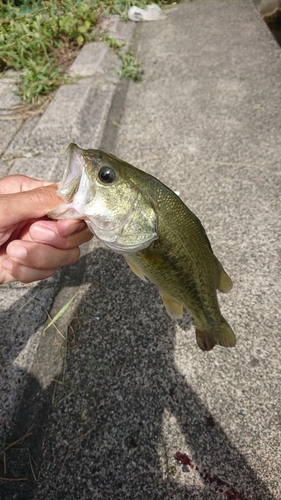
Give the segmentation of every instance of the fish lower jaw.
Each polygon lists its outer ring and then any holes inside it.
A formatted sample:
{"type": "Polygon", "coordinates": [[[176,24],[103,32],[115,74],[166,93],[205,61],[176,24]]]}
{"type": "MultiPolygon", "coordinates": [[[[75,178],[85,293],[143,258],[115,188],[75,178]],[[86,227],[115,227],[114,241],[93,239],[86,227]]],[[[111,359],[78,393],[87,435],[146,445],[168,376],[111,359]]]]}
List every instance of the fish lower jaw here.
{"type": "Polygon", "coordinates": [[[56,219],[84,219],[84,218],[75,208],[65,204],[64,204],[57,206],[53,211],[47,214],[49,218],[56,219]]]}

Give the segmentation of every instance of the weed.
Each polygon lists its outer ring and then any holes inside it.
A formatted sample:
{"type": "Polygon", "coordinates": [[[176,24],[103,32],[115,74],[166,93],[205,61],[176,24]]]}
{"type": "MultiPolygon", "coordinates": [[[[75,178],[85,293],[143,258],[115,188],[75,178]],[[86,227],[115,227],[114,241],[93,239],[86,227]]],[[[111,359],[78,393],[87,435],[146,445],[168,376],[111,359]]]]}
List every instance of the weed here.
{"type": "Polygon", "coordinates": [[[120,72],[119,70],[119,75],[124,77],[128,77],[133,79],[133,81],[138,82],[142,80],[143,70],[140,69],[141,65],[141,63],[136,60],[135,55],[131,52],[129,51],[123,54],[118,54],[122,62],[122,66],[120,72]]]}
{"type": "Polygon", "coordinates": [[[66,83],[67,79],[64,73],[66,63],[70,62],[76,54],[77,49],[87,41],[94,39],[92,32],[93,28],[98,22],[99,10],[91,8],[92,1],[86,0],[78,4],[74,0],[63,1],[59,2],[42,1],[29,3],[25,2],[22,7],[13,6],[10,2],[0,7],[0,68],[5,69],[10,68],[21,71],[19,93],[23,101],[30,103],[39,95],[47,94],[63,83],[66,83]]]}
{"type": "Polygon", "coordinates": [[[115,51],[119,51],[124,47],[125,43],[124,41],[117,40],[117,39],[113,37],[107,32],[105,32],[102,36],[102,38],[108,45],[111,48],[115,51]]]}
{"type": "Polygon", "coordinates": [[[102,37],[105,42],[109,45],[109,47],[113,49],[121,60],[122,64],[121,70],[119,71],[119,75],[125,77],[132,78],[134,82],[138,82],[142,80],[143,71],[140,69],[141,63],[137,61],[135,55],[131,51],[123,52],[122,50],[125,44],[125,42],[116,39],[109,34],[110,33],[105,32],[102,37]]]}
{"type": "MultiPolygon", "coordinates": [[[[133,5],[145,8],[152,0],[62,0],[55,2],[48,0],[4,0],[0,5],[0,72],[10,68],[20,72],[19,94],[22,100],[27,103],[34,103],[40,95],[46,95],[62,84],[71,81],[65,75],[66,68],[74,58],[85,42],[103,38],[116,52],[122,61],[121,75],[132,78],[136,81],[140,81],[142,73],[140,66],[131,52],[122,53],[123,42],[118,41],[108,35],[101,35],[98,28],[101,17],[113,14],[119,14],[123,19],[127,18],[128,9],[133,5]]],[[[153,0],[157,3],[162,5],[173,3],[173,0],[153,0]]]]}

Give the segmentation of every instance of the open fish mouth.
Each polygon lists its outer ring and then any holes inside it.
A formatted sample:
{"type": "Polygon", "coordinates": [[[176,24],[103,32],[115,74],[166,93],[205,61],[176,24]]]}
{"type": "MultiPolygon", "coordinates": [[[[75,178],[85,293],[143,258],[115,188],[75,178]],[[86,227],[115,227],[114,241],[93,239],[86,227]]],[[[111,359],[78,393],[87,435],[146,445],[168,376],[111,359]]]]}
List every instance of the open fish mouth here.
{"type": "Polygon", "coordinates": [[[70,144],[68,147],[68,163],[66,167],[61,181],[57,192],[60,197],[64,200],[68,202],[72,201],[75,194],[79,188],[81,178],[83,171],[83,162],[82,151],[78,146],[74,144],[70,144]]]}
{"type": "Polygon", "coordinates": [[[87,194],[89,183],[84,168],[82,150],[75,144],[73,143],[68,146],[68,162],[63,174],[63,176],[58,188],[57,193],[67,204],[63,204],[56,207],[52,212],[47,215],[51,218],[62,218],[85,219],[81,211],[81,207],[87,200],[87,194]]]}

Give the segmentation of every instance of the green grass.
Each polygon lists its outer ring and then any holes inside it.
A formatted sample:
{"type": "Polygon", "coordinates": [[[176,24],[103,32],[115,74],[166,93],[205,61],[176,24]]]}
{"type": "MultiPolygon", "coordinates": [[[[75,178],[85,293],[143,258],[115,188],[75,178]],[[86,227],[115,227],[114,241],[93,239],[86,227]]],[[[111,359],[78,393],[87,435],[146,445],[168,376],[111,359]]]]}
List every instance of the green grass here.
{"type": "Polygon", "coordinates": [[[117,40],[108,33],[104,33],[102,37],[104,41],[106,41],[109,46],[114,50],[122,62],[122,66],[119,72],[120,76],[132,78],[136,82],[141,81],[143,72],[141,69],[141,63],[137,61],[135,55],[131,51],[123,52],[122,53],[122,49],[126,43],[119,40],[117,40]]]}
{"type": "MultiPolygon", "coordinates": [[[[137,5],[143,8],[153,0],[62,0],[58,1],[42,0],[7,0],[0,4],[0,72],[10,69],[19,71],[20,84],[18,92],[23,102],[34,103],[43,95],[48,94],[62,84],[71,81],[64,72],[85,42],[103,38],[115,50],[122,62],[121,76],[131,77],[136,81],[141,80],[142,71],[132,52],[122,53],[122,43],[104,33],[100,33],[99,24],[101,17],[105,15],[118,14],[125,20],[130,6],[137,5]]],[[[154,0],[154,2],[163,5],[173,3],[173,0],[154,0]]]]}

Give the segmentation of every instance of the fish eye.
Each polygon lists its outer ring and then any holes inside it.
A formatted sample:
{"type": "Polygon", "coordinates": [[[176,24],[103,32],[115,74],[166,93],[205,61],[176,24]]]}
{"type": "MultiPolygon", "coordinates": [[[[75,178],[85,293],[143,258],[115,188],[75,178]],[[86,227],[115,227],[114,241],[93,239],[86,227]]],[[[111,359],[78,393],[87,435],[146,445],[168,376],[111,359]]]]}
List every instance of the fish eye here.
{"type": "Polygon", "coordinates": [[[108,184],[112,183],[115,179],[116,175],[114,170],[111,168],[107,166],[103,166],[99,171],[98,174],[99,180],[104,183],[108,184]]]}

